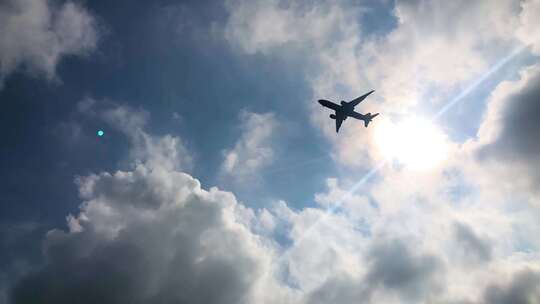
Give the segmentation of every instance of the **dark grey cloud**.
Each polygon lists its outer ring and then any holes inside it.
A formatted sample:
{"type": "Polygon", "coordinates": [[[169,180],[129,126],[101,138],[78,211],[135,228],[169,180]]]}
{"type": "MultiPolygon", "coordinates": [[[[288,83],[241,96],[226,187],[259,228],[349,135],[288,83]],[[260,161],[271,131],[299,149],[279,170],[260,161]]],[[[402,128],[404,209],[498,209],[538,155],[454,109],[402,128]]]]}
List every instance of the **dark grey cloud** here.
{"type": "MultiPolygon", "coordinates": [[[[434,303],[447,304],[535,304],[540,302],[540,272],[528,269],[515,272],[508,282],[504,282],[500,277],[493,276],[493,283],[490,283],[486,288],[480,291],[479,298],[474,300],[468,299],[463,299],[435,301],[434,303]]],[[[471,292],[471,296],[475,293],[471,292]]],[[[451,297],[455,297],[455,295],[451,295],[451,297]]]]}
{"type": "Polygon", "coordinates": [[[34,267],[39,256],[39,243],[42,238],[43,234],[47,230],[46,226],[40,223],[27,221],[25,222],[14,222],[0,221],[0,261],[5,262],[0,264],[0,303],[7,303],[7,295],[11,284],[18,278],[24,275],[34,267]]]}
{"type": "Polygon", "coordinates": [[[480,160],[494,161],[501,166],[508,166],[511,171],[520,176],[529,176],[532,190],[537,191],[540,184],[540,118],[540,72],[540,68],[536,66],[524,72],[521,81],[512,85],[507,84],[498,88],[487,116],[488,123],[484,126],[486,133],[499,128],[497,136],[490,142],[482,146],[477,153],[480,160]]]}
{"type": "Polygon", "coordinates": [[[467,225],[462,223],[456,222],[454,225],[454,235],[456,240],[460,246],[462,248],[466,258],[471,262],[476,263],[489,262],[492,257],[491,245],[485,240],[484,240],[473,231],[471,227],[467,225]]]}
{"type": "Polygon", "coordinates": [[[354,278],[348,275],[342,274],[343,275],[338,275],[327,281],[313,292],[309,296],[307,303],[312,304],[339,303],[369,303],[370,299],[368,291],[362,281],[354,278]]]}
{"type": "Polygon", "coordinates": [[[505,100],[500,109],[498,110],[501,116],[502,130],[495,142],[490,146],[486,147],[485,153],[490,153],[494,156],[502,159],[515,160],[538,158],[540,150],[540,140],[538,140],[540,132],[540,121],[538,118],[540,115],[540,73],[535,72],[524,84],[520,90],[513,92],[506,96],[505,100]]]}
{"type": "Polygon", "coordinates": [[[381,286],[387,289],[396,291],[408,298],[417,299],[438,289],[437,273],[443,271],[441,261],[435,256],[423,254],[415,254],[412,248],[400,240],[395,240],[379,244],[372,249],[368,259],[371,263],[369,273],[365,280],[372,286],[381,286]]]}
{"type": "Polygon", "coordinates": [[[524,271],[517,273],[507,285],[502,285],[494,284],[489,286],[484,293],[484,303],[488,304],[531,304],[540,303],[540,273],[529,270],[524,270],[524,271]]]}
{"type": "Polygon", "coordinates": [[[439,274],[444,271],[442,263],[437,257],[432,255],[415,253],[411,247],[402,240],[391,240],[374,244],[367,256],[368,268],[367,275],[360,280],[347,275],[339,275],[334,277],[315,290],[309,297],[308,303],[371,303],[375,301],[373,296],[378,292],[385,293],[396,293],[403,301],[421,301],[430,295],[437,294],[441,289],[439,274]]]}

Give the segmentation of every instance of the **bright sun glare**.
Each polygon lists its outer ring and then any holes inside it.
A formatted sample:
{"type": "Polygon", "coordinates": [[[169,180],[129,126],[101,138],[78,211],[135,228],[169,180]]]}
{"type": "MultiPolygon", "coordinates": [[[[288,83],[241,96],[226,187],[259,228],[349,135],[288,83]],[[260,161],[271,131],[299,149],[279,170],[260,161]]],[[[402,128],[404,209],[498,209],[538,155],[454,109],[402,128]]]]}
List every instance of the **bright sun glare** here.
{"type": "Polygon", "coordinates": [[[448,149],[443,132],[438,127],[428,120],[415,117],[397,123],[393,123],[389,121],[382,121],[376,131],[376,140],[379,148],[384,157],[389,160],[394,160],[402,164],[407,168],[417,170],[423,170],[432,168],[436,166],[446,158],[448,149]]]}

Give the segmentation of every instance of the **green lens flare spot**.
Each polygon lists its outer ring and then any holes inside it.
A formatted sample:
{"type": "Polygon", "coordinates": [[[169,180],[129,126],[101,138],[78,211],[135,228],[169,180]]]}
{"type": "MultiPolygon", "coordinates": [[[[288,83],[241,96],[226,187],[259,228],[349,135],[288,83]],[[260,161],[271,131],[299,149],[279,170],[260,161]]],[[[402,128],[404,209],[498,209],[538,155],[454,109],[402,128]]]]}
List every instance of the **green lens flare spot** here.
{"type": "Polygon", "coordinates": [[[101,137],[104,135],[104,131],[100,130],[98,132],[97,130],[97,135],[101,137]]]}

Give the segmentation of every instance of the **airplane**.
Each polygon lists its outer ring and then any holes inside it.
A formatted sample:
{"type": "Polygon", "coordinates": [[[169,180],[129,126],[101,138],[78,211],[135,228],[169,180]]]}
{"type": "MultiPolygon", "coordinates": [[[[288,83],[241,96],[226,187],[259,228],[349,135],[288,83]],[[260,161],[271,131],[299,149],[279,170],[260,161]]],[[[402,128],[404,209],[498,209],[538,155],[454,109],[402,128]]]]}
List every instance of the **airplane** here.
{"type": "Polygon", "coordinates": [[[317,101],[323,106],[329,108],[335,111],[335,114],[330,114],[330,118],[335,120],[336,124],[336,133],[338,133],[342,123],[348,117],[352,117],[363,121],[366,128],[374,117],[378,116],[380,113],[373,114],[369,113],[365,114],[361,114],[354,111],[354,107],[364,100],[367,96],[374,92],[373,90],[349,102],[341,101],[339,105],[327,100],[322,99],[317,101]]]}

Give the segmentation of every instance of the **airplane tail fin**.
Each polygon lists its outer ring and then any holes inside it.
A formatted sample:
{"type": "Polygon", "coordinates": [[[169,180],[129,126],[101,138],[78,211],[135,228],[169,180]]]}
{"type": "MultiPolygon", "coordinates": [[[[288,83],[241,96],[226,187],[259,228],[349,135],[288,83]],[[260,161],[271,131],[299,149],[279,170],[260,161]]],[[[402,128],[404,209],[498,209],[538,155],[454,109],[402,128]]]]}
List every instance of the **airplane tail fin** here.
{"type": "Polygon", "coordinates": [[[366,116],[368,117],[364,120],[364,124],[366,128],[367,128],[369,124],[372,120],[374,118],[380,114],[378,113],[372,115],[371,113],[367,113],[366,116]]]}

